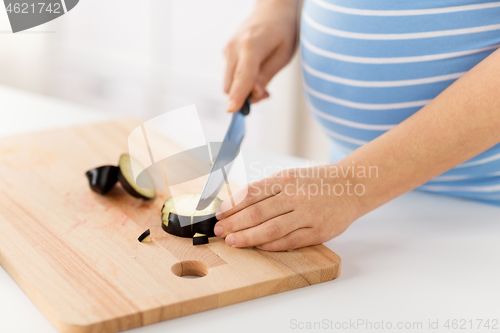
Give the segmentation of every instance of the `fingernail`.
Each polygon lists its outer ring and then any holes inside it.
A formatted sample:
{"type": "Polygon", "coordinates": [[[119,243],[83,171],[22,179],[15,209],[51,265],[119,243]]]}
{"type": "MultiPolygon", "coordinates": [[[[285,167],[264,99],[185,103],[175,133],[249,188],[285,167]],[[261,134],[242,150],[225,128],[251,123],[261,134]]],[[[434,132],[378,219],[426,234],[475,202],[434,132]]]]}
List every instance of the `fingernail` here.
{"type": "Polygon", "coordinates": [[[236,102],[235,104],[234,100],[230,99],[229,101],[228,99],[227,106],[227,111],[230,112],[234,111],[236,106],[236,102]]]}
{"type": "Polygon", "coordinates": [[[225,240],[226,244],[230,246],[235,246],[236,244],[236,240],[234,236],[234,235],[231,234],[227,236],[225,240]]]}
{"type": "Polygon", "coordinates": [[[220,220],[222,216],[222,212],[220,211],[216,211],[215,216],[217,220],[220,220]]]}
{"type": "Polygon", "coordinates": [[[221,236],[223,233],[223,228],[220,226],[216,225],[214,228],[214,232],[217,236],[221,236]]]}

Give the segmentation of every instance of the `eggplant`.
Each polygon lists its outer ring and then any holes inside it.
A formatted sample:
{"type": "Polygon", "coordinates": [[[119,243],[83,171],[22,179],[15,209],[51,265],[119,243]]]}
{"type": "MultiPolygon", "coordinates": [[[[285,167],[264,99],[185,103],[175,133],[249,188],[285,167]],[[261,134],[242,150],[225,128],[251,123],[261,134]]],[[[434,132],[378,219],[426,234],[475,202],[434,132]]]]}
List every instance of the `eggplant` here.
{"type": "Polygon", "coordinates": [[[207,235],[202,234],[198,233],[196,233],[193,237],[193,244],[194,246],[198,245],[202,245],[207,244],[209,243],[209,239],[207,235]]]}
{"type": "Polygon", "coordinates": [[[147,230],[139,236],[138,241],[142,243],[147,243],[151,242],[151,238],[150,229],[147,230]]]}
{"type": "Polygon", "coordinates": [[[108,165],[95,168],[90,170],[85,173],[88,179],[91,190],[95,192],[103,195],[110,191],[112,187],[116,184],[118,180],[119,168],[115,166],[108,165]]]}
{"type": "Polygon", "coordinates": [[[191,238],[197,233],[205,235],[207,237],[215,237],[214,231],[214,227],[218,220],[215,217],[217,208],[222,201],[217,197],[206,209],[199,211],[195,210],[201,194],[186,194],[178,196],[172,197],[165,202],[162,208],[162,229],[168,233],[180,237],[191,238]]]}
{"type": "Polygon", "coordinates": [[[149,174],[145,173],[145,183],[149,184],[148,188],[143,188],[137,185],[134,178],[133,169],[140,170],[144,169],[139,162],[127,154],[122,154],[119,159],[119,166],[118,164],[119,171],[118,176],[118,180],[124,189],[131,195],[137,198],[143,199],[147,200],[152,199],[156,196],[156,193],[153,180],[149,174]]]}

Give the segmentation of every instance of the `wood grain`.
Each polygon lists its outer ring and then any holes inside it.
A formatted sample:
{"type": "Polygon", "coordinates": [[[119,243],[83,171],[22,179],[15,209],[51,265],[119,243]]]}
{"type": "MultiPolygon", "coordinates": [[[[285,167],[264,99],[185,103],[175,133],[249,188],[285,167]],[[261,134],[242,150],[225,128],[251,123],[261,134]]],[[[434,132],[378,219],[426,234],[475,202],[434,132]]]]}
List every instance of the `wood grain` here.
{"type": "MultiPolygon", "coordinates": [[[[85,333],[120,331],[334,279],[340,274],[340,257],[322,245],[287,252],[271,253],[252,248],[236,249],[227,246],[219,238],[212,238],[209,244],[193,247],[191,239],[178,238],[167,234],[161,230],[160,208],[170,194],[165,190],[158,191],[157,199],[147,202],[131,197],[118,184],[106,197],[90,192],[84,172],[98,165],[116,164],[120,154],[127,151],[127,138],[129,133],[141,123],[135,120],[121,120],[114,122],[62,129],[1,139],[0,148],[0,263],[37,306],[60,332],[85,333]],[[137,241],[137,237],[147,228],[151,229],[153,242],[144,244],[137,241]],[[207,275],[193,280],[177,276],[183,270],[188,273],[204,271],[207,275]]],[[[191,193],[193,184],[186,184],[184,190],[191,193]]],[[[166,140],[166,145],[175,146],[166,140]]]]}

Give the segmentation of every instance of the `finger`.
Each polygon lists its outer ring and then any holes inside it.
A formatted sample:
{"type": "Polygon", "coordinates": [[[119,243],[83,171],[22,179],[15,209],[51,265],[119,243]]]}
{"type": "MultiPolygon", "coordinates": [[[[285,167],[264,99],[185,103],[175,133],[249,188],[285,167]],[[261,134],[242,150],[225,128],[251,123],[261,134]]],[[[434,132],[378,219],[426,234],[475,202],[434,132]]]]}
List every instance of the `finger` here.
{"type": "Polygon", "coordinates": [[[214,231],[216,235],[223,238],[232,233],[256,226],[273,218],[293,211],[293,205],[291,201],[283,200],[281,196],[272,196],[247,207],[244,209],[226,218],[219,221],[215,226],[214,231]]]}
{"type": "Polygon", "coordinates": [[[230,216],[247,207],[267,198],[281,193],[282,189],[282,185],[273,178],[269,177],[258,181],[256,181],[246,185],[237,191],[229,198],[223,201],[219,206],[216,213],[216,219],[221,220],[230,216]],[[231,203],[234,202],[235,206],[231,203]]]}
{"type": "Polygon", "coordinates": [[[226,61],[226,67],[224,77],[224,91],[227,95],[229,93],[233,80],[233,78],[238,58],[236,52],[234,51],[234,47],[232,42],[229,42],[226,46],[224,53],[225,53],[226,61]]]}
{"type": "Polygon", "coordinates": [[[246,51],[240,52],[234,73],[233,81],[231,85],[227,107],[227,112],[234,112],[240,109],[253,88],[257,79],[259,71],[259,61],[257,57],[252,56],[246,51]]]}
{"type": "Polygon", "coordinates": [[[267,85],[270,81],[280,70],[286,63],[284,60],[283,49],[276,49],[264,62],[261,67],[256,83],[252,92],[252,97],[251,99],[252,103],[256,103],[264,99],[269,97],[269,93],[265,90],[267,85]]]}
{"type": "Polygon", "coordinates": [[[256,247],[262,250],[269,251],[282,251],[291,250],[307,246],[319,244],[315,236],[311,227],[306,227],[295,230],[281,238],[261,245],[257,246],[256,247]]]}
{"type": "Polygon", "coordinates": [[[264,89],[274,76],[285,66],[288,61],[288,57],[286,55],[286,49],[282,48],[278,48],[269,56],[268,56],[266,60],[262,63],[257,80],[258,83],[261,84],[264,89]]]}
{"type": "Polygon", "coordinates": [[[269,97],[269,93],[265,90],[264,86],[258,82],[257,82],[252,91],[251,96],[251,103],[256,103],[260,101],[269,97]]]}
{"type": "Polygon", "coordinates": [[[283,237],[286,235],[299,228],[302,220],[297,213],[291,212],[276,217],[254,227],[233,233],[229,234],[226,238],[226,244],[239,248],[259,245],[271,242],[283,237]]]}

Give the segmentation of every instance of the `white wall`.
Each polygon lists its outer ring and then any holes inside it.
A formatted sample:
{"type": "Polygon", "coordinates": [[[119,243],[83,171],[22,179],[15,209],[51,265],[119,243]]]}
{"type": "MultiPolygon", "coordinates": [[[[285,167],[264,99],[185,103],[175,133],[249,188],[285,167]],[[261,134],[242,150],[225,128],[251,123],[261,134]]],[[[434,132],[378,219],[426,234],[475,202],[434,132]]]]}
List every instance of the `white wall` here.
{"type": "MultiPolygon", "coordinates": [[[[230,118],[224,111],[226,99],[222,89],[222,80],[225,63],[222,53],[224,45],[254,6],[254,0],[84,0],[72,11],[50,23],[34,29],[55,32],[42,34],[0,34],[0,83],[48,94],[107,111],[113,111],[146,119],[170,110],[193,103],[197,105],[207,138],[214,141],[221,140],[230,118]]],[[[269,88],[271,99],[255,105],[249,118],[245,143],[248,147],[286,154],[293,154],[322,161],[327,159],[326,140],[305,112],[300,90],[300,70],[296,59],[272,81],[269,88]]],[[[1,30],[10,30],[5,12],[1,11],[1,30]]]]}

